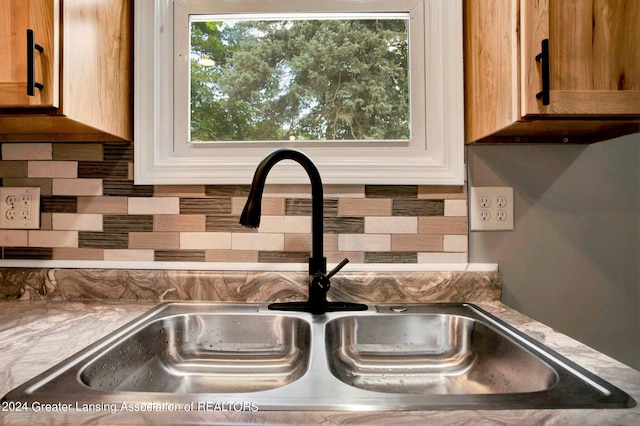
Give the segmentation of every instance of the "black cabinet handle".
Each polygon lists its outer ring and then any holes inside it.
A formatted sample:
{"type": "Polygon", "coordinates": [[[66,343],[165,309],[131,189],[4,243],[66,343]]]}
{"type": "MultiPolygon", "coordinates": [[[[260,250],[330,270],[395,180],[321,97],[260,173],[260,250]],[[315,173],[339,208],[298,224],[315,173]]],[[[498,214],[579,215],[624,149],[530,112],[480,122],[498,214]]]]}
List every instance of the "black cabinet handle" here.
{"type": "Polygon", "coordinates": [[[38,45],[35,41],[34,31],[30,29],[27,29],[27,96],[35,96],[35,88],[42,90],[44,86],[40,83],[35,81],[35,52],[36,50],[41,53],[43,52],[42,46],[38,45]]]}
{"type": "Polygon", "coordinates": [[[542,81],[542,91],[536,94],[536,99],[541,99],[543,105],[550,105],[550,82],[549,59],[549,39],[545,39],[541,41],[541,46],[542,52],[535,57],[536,61],[541,63],[542,81]]]}

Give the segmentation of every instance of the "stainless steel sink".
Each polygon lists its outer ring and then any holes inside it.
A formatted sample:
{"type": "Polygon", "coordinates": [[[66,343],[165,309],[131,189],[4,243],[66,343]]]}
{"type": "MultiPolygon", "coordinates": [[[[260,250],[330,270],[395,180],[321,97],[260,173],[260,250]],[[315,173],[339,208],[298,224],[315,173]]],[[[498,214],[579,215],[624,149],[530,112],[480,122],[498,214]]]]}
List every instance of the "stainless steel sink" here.
{"type": "Polygon", "coordinates": [[[217,401],[252,405],[262,410],[379,410],[566,408],[622,408],[635,406],[635,401],[624,392],[529,338],[478,307],[468,304],[373,305],[360,312],[334,312],[318,315],[301,312],[283,312],[268,310],[265,304],[183,303],[175,302],[160,305],[141,317],[5,395],[3,401],[80,404],[139,403],[194,404],[217,401]]]}

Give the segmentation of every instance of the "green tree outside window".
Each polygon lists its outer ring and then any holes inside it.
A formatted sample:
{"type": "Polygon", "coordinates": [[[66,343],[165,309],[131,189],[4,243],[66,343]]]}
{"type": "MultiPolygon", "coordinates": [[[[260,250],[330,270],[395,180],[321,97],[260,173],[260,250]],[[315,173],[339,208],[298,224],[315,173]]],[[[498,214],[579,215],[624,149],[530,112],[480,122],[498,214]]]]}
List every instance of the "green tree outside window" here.
{"type": "Polygon", "coordinates": [[[240,20],[236,21],[218,20],[191,22],[191,141],[195,141],[336,140],[406,140],[410,138],[409,108],[408,20],[395,18],[381,19],[344,19],[240,20]]]}

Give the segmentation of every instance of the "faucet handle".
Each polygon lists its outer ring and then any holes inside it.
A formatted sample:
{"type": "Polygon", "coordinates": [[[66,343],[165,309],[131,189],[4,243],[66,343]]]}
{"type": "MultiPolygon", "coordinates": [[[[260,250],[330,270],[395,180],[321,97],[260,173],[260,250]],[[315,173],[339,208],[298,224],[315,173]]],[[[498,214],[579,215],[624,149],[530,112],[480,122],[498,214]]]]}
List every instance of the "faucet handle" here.
{"type": "Polygon", "coordinates": [[[346,265],[350,261],[345,258],[328,273],[326,274],[319,272],[310,277],[309,288],[309,299],[305,302],[289,302],[273,303],[268,306],[268,309],[273,310],[298,311],[309,312],[313,314],[324,314],[328,312],[351,311],[363,311],[368,309],[367,304],[348,302],[326,301],[327,293],[330,287],[330,279],[346,265]]]}
{"type": "Polygon", "coordinates": [[[326,276],[327,280],[331,278],[337,273],[348,263],[349,263],[349,259],[347,258],[345,258],[330,271],[326,276]]]}
{"type": "Polygon", "coordinates": [[[309,287],[309,303],[314,306],[320,306],[325,307],[327,303],[326,296],[331,286],[330,279],[346,265],[349,261],[346,257],[327,274],[321,273],[317,273],[310,278],[309,287]]]}

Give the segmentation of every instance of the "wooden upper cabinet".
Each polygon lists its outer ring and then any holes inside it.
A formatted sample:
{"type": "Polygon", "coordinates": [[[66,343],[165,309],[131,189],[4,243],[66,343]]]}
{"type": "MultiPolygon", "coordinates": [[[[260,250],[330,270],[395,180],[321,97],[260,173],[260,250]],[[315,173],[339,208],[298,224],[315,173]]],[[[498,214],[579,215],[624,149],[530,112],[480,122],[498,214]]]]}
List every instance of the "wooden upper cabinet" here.
{"type": "Polygon", "coordinates": [[[640,120],[640,6],[640,1],[608,0],[465,0],[465,24],[466,142],[517,142],[534,141],[591,142],[626,133],[638,132],[640,120]]]}
{"type": "Polygon", "coordinates": [[[0,107],[57,107],[59,100],[59,2],[55,0],[4,0],[0,13],[0,34],[3,40],[0,44],[0,93],[0,107]],[[27,31],[32,31],[33,43],[28,46],[27,39],[27,31]],[[33,95],[28,95],[28,81],[32,86],[33,95]],[[32,66],[28,67],[28,57],[33,61],[32,66]]]}
{"type": "Polygon", "coordinates": [[[0,12],[0,36],[11,41],[8,46],[0,42],[0,50],[3,60],[0,65],[0,141],[129,141],[133,139],[132,97],[132,0],[9,0],[10,7],[0,12]],[[28,97],[23,95],[22,88],[26,86],[26,29],[34,21],[53,32],[49,39],[40,39],[36,30],[36,42],[43,47],[43,53],[35,52],[36,81],[51,78],[51,84],[44,82],[42,89],[35,89],[36,96],[28,97]],[[21,86],[19,97],[26,100],[19,102],[11,100],[16,86],[21,86]],[[53,46],[50,54],[47,48],[49,44],[53,46]],[[45,10],[54,12],[44,14],[45,10]]]}

